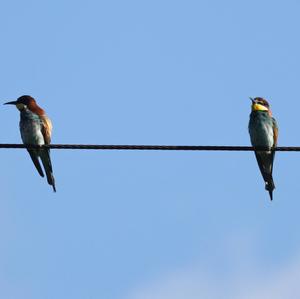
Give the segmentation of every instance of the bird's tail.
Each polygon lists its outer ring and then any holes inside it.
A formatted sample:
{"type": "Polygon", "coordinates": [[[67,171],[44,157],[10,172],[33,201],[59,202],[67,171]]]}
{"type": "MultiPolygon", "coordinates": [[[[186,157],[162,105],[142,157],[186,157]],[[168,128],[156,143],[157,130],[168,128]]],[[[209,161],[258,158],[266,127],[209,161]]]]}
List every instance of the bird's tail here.
{"type": "Polygon", "coordinates": [[[273,169],[273,164],[275,151],[268,152],[264,151],[255,151],[256,158],[262,175],[265,182],[265,188],[268,192],[269,190],[270,199],[273,200],[273,191],[275,188],[275,186],[272,175],[273,169]]]}
{"type": "Polygon", "coordinates": [[[50,150],[48,149],[43,149],[40,154],[40,157],[46,173],[48,184],[52,186],[53,187],[53,191],[56,192],[55,181],[55,177],[54,179],[52,165],[50,157],[50,150]]]}
{"type": "Polygon", "coordinates": [[[38,153],[36,151],[32,150],[28,150],[28,151],[33,162],[37,170],[40,175],[40,176],[44,177],[44,174],[38,158],[38,153]]]}
{"type": "Polygon", "coordinates": [[[269,180],[265,180],[265,188],[269,193],[271,201],[273,200],[273,190],[275,189],[275,185],[273,180],[272,175],[267,179],[269,180]]]}

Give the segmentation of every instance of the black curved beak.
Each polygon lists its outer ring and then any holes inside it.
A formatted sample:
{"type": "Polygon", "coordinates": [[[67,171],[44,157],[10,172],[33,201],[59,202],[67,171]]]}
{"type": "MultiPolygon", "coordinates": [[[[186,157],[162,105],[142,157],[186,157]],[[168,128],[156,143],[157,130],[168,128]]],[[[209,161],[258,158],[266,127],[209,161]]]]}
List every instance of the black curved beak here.
{"type": "Polygon", "coordinates": [[[16,105],[17,103],[17,101],[10,101],[12,102],[7,102],[2,105],[16,105]]]}
{"type": "Polygon", "coordinates": [[[251,97],[249,97],[253,104],[254,102],[255,104],[255,100],[251,97]]]}

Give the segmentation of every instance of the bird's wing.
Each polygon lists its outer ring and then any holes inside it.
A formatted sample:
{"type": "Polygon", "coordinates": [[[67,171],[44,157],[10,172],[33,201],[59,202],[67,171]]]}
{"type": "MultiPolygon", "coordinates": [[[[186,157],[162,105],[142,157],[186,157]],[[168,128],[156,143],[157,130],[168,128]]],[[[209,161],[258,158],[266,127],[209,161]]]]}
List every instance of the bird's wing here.
{"type": "Polygon", "coordinates": [[[270,163],[271,169],[271,175],[273,171],[273,165],[275,154],[274,146],[275,147],[277,146],[278,136],[278,126],[276,121],[275,118],[272,117],[273,127],[273,137],[274,141],[273,144],[273,149],[271,155],[271,165],[270,163]]]}
{"type": "Polygon", "coordinates": [[[41,115],[43,116],[40,116],[42,127],[42,133],[44,138],[45,144],[50,144],[51,140],[52,124],[51,120],[45,115],[41,115]]]}
{"type": "Polygon", "coordinates": [[[278,136],[278,126],[276,121],[275,118],[272,118],[273,124],[273,131],[274,141],[274,145],[272,146],[277,146],[278,136]]]}
{"type": "MultiPolygon", "coordinates": [[[[48,183],[53,187],[54,192],[56,192],[55,181],[53,174],[52,166],[50,156],[50,149],[43,149],[40,153],[40,157],[46,173],[48,183]]],[[[40,118],[42,126],[42,131],[41,129],[44,138],[45,144],[50,144],[51,140],[52,124],[51,120],[45,115],[41,115],[40,118]]]]}

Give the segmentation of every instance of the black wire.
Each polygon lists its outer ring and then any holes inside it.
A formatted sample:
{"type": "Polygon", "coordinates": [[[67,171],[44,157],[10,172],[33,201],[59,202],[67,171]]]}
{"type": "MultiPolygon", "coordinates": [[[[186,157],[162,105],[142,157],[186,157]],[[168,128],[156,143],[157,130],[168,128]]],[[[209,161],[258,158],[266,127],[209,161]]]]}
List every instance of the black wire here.
{"type": "MultiPolygon", "coordinates": [[[[76,144],[55,144],[39,146],[35,145],[13,144],[0,144],[0,148],[9,149],[21,149],[25,148],[30,149],[38,149],[42,147],[46,148],[55,149],[66,149],[89,150],[154,150],[177,151],[243,151],[266,150],[271,150],[268,148],[262,147],[258,147],[254,148],[250,146],[192,146],[180,145],[182,146],[174,145],[98,145],[76,144]]],[[[272,150],[277,151],[300,151],[300,147],[277,147],[272,150]]]]}

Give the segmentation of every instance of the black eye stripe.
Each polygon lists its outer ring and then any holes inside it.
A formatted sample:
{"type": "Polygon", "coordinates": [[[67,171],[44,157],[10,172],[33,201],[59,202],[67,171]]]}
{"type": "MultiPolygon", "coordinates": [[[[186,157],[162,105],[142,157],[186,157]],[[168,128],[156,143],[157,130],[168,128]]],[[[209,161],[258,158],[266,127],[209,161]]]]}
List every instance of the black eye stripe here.
{"type": "Polygon", "coordinates": [[[263,106],[268,107],[268,104],[264,102],[258,101],[257,103],[263,106]]]}

